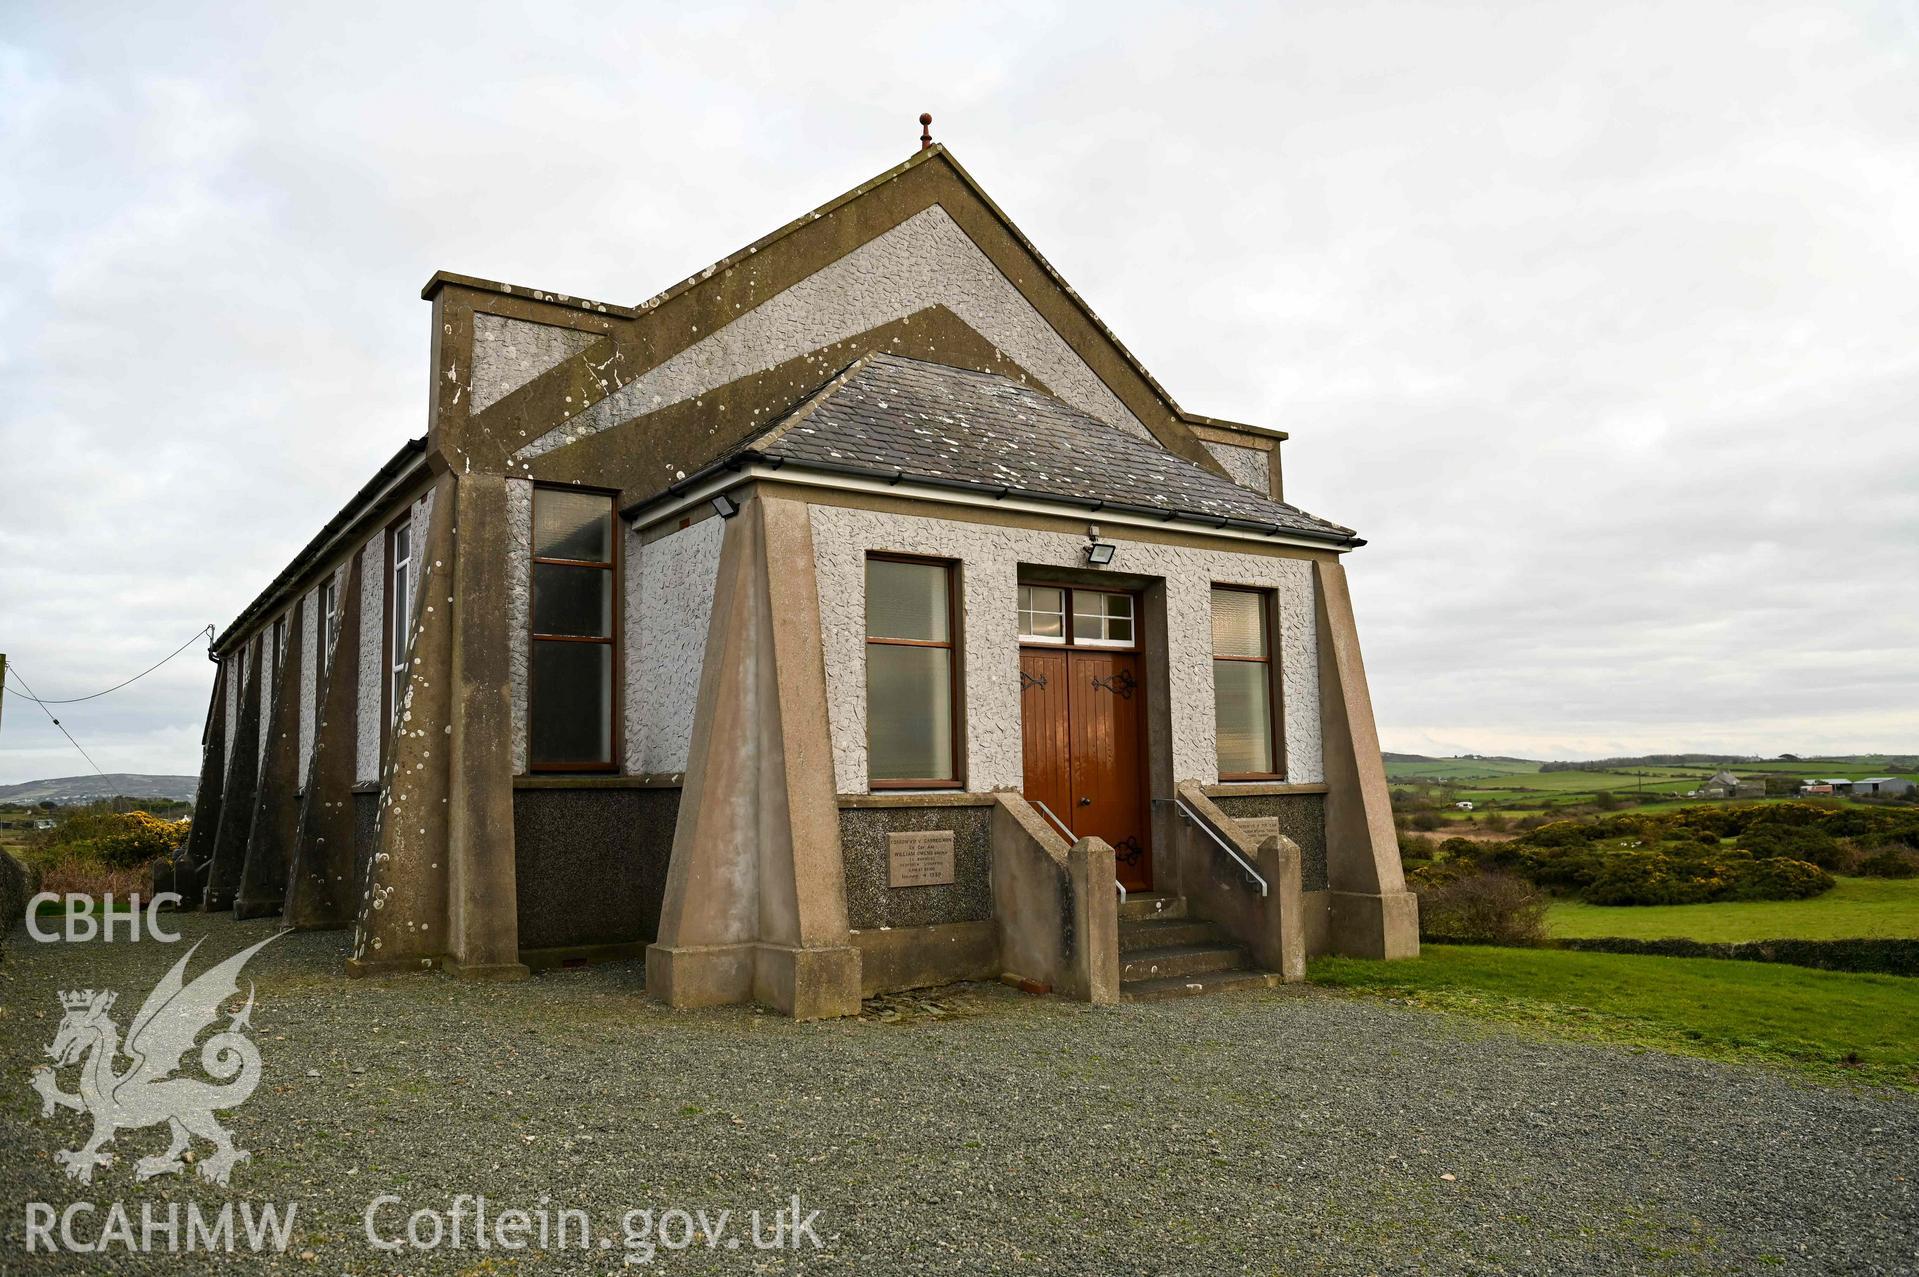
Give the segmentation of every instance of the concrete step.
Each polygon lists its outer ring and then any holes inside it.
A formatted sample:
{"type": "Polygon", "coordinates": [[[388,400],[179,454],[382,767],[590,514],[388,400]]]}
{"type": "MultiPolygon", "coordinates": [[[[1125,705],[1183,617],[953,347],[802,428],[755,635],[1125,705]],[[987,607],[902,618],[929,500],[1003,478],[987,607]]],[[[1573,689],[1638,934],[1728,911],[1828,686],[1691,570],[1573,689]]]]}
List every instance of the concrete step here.
{"type": "Polygon", "coordinates": [[[1185,919],[1155,919],[1146,921],[1122,922],[1119,927],[1119,947],[1122,954],[1139,950],[1223,942],[1224,938],[1214,925],[1206,921],[1185,919]]]}
{"type": "Polygon", "coordinates": [[[1130,951],[1122,956],[1120,974],[1121,983],[1165,977],[1201,975],[1244,968],[1249,957],[1243,947],[1228,944],[1171,946],[1130,951]]]}
{"type": "Polygon", "coordinates": [[[1244,969],[1180,976],[1172,976],[1122,982],[1120,993],[1124,1001],[1148,1001],[1184,997],[1240,989],[1277,987],[1282,981],[1278,973],[1244,969]]]}
{"type": "Polygon", "coordinates": [[[1161,919],[1184,919],[1187,915],[1186,899],[1182,896],[1147,893],[1132,893],[1126,901],[1118,906],[1118,916],[1121,922],[1161,919]]]}

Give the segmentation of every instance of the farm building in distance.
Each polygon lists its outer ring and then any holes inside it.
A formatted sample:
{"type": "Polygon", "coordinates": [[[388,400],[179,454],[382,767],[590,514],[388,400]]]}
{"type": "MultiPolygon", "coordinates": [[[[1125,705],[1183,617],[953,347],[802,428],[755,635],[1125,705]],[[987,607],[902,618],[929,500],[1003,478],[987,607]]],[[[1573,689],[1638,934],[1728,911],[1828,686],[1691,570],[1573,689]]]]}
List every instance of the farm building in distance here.
{"type": "Polygon", "coordinates": [[[1282,500],[1279,432],[1190,414],[1148,374],[942,146],[917,156],[636,307],[440,273],[433,276],[429,433],[406,444],[215,641],[216,676],[192,837],[174,879],[209,908],[352,930],[350,973],[438,968],[486,979],[598,958],[645,956],[647,992],[678,1006],[755,1001],[804,1017],[857,1013],[862,994],[1003,975],[1094,1002],[1301,978],[1307,954],[1416,955],[1417,900],[1405,887],[1342,559],[1361,539],[1282,500]]]}
{"type": "Polygon", "coordinates": [[[1802,793],[1828,793],[1837,795],[1894,797],[1910,794],[1916,789],[1914,781],[1896,777],[1870,777],[1856,779],[1830,778],[1819,781],[1807,781],[1801,789],[1802,793]]]}
{"type": "Polygon", "coordinates": [[[1708,799],[1763,797],[1765,792],[1764,782],[1742,781],[1729,771],[1721,770],[1702,783],[1690,796],[1708,799]]]}

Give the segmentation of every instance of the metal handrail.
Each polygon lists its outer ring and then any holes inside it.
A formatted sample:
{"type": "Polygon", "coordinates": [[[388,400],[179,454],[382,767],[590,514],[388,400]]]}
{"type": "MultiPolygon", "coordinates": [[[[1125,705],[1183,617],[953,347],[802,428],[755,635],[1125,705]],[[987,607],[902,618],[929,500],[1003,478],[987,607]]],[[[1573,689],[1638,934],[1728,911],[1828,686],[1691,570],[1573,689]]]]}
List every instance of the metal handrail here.
{"type": "Polygon", "coordinates": [[[1043,801],[1037,800],[1029,800],[1065,837],[1070,845],[1077,842],[1077,837],[1043,801]]]}
{"type": "MultiPolygon", "coordinates": [[[[1064,834],[1070,846],[1078,841],[1077,837],[1043,801],[1032,799],[1027,800],[1054,824],[1064,834]]],[[[1128,891],[1116,877],[1115,882],[1121,905],[1127,901],[1128,891]]]]}
{"type": "Polygon", "coordinates": [[[1173,798],[1176,807],[1184,817],[1205,833],[1236,862],[1246,875],[1258,886],[1260,895],[1266,898],[1269,894],[1269,886],[1266,879],[1228,843],[1181,798],[1173,798]]]}

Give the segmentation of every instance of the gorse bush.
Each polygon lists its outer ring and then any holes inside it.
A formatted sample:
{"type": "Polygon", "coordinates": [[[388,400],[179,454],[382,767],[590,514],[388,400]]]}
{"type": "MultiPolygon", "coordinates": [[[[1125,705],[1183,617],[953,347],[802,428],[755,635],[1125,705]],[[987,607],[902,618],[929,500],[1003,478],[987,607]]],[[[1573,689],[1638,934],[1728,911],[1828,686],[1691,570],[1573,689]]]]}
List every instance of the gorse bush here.
{"type": "Polygon", "coordinates": [[[1888,843],[1863,851],[1858,866],[1858,872],[1870,876],[1897,879],[1904,879],[1919,876],[1919,852],[1900,844],[1888,843]]]}
{"type": "Polygon", "coordinates": [[[75,812],[51,831],[40,831],[29,844],[34,858],[44,863],[67,862],[91,863],[110,869],[129,869],[143,866],[157,858],[171,855],[184,839],[186,826],[163,820],[141,811],[123,813],[102,809],[75,812]]]}
{"type": "Polygon", "coordinates": [[[1551,893],[1575,896],[1593,903],[1623,905],[1804,898],[1830,889],[1834,872],[1896,877],[1919,876],[1919,811],[1804,801],[1625,811],[1589,819],[1544,820],[1505,842],[1477,842],[1460,838],[1420,839],[1421,878],[1433,888],[1479,870],[1519,878],[1551,893]]]}
{"type": "Polygon", "coordinates": [[[1848,867],[1851,857],[1848,850],[1832,834],[1817,826],[1770,823],[1757,825],[1735,836],[1737,845],[1757,858],[1781,857],[1810,862],[1829,869],[1842,869],[1848,867]]]}
{"type": "Polygon", "coordinates": [[[1507,944],[1535,944],[1546,938],[1545,917],[1549,901],[1544,892],[1522,879],[1510,875],[1437,866],[1414,877],[1414,885],[1418,891],[1421,929],[1424,935],[1452,940],[1507,944]]]}
{"type": "Polygon", "coordinates": [[[1737,851],[1708,855],[1676,855],[1658,851],[1631,851],[1606,858],[1578,894],[1589,903],[1608,905],[1642,905],[1698,903],[1725,900],[1793,899],[1816,895],[1833,887],[1833,879],[1820,866],[1778,857],[1758,859],[1737,851]]]}
{"type": "Polygon", "coordinates": [[[1803,804],[1775,804],[1776,809],[1689,808],[1660,813],[1637,811],[1590,820],[1554,820],[1507,842],[1475,845],[1457,839],[1441,844],[1443,854],[1488,871],[1513,875],[1551,892],[1608,906],[1698,903],[1722,900],[1793,899],[1819,894],[1834,885],[1828,868],[1847,869],[1859,856],[1825,827],[1833,818],[1827,810],[1803,804]]]}

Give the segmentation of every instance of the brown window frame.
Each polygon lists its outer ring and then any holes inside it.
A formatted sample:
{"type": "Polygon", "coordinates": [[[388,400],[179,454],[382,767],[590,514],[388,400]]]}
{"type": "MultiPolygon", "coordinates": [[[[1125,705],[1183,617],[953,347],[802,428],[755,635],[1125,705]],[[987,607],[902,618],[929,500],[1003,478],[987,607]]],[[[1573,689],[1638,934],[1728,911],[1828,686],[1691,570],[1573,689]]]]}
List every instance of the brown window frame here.
{"type": "Polygon", "coordinates": [[[532,550],[532,532],[529,536],[527,631],[527,773],[618,774],[623,756],[622,664],[620,637],[623,626],[623,593],[620,567],[622,522],[619,516],[619,491],[571,484],[535,483],[528,510],[533,529],[538,527],[534,509],[541,489],[604,497],[608,504],[608,542],[610,558],[602,562],[542,556],[532,550]],[[537,694],[535,645],[545,642],[593,643],[609,647],[609,758],[604,761],[563,761],[535,762],[533,758],[533,725],[537,694]],[[538,568],[540,564],[598,568],[611,572],[611,611],[608,636],[544,635],[534,629],[537,610],[538,568]]]}
{"type": "MultiPolygon", "coordinates": [[[[1283,709],[1275,667],[1275,653],[1279,630],[1276,612],[1276,596],[1273,589],[1214,582],[1209,584],[1209,650],[1213,647],[1210,634],[1211,594],[1218,591],[1252,594],[1260,600],[1260,613],[1266,652],[1264,657],[1226,656],[1210,650],[1210,660],[1262,664],[1266,670],[1265,682],[1269,721],[1271,760],[1276,770],[1261,772],[1218,772],[1218,780],[1223,783],[1246,782],[1270,782],[1284,779],[1286,766],[1283,709]]],[[[1218,682],[1215,678],[1215,697],[1218,693],[1218,682]]],[[[1217,741],[1215,763],[1218,768],[1217,741]]]]}
{"type": "Polygon", "coordinates": [[[959,585],[959,560],[870,550],[862,561],[862,588],[864,601],[864,566],[872,560],[937,566],[946,572],[948,639],[944,641],[879,638],[872,637],[865,605],[862,614],[863,641],[862,664],[864,668],[864,649],[873,645],[919,647],[949,650],[949,718],[954,776],[949,779],[874,779],[871,775],[870,740],[870,704],[867,711],[868,791],[895,790],[965,790],[967,762],[964,751],[962,676],[963,650],[959,585]]]}

